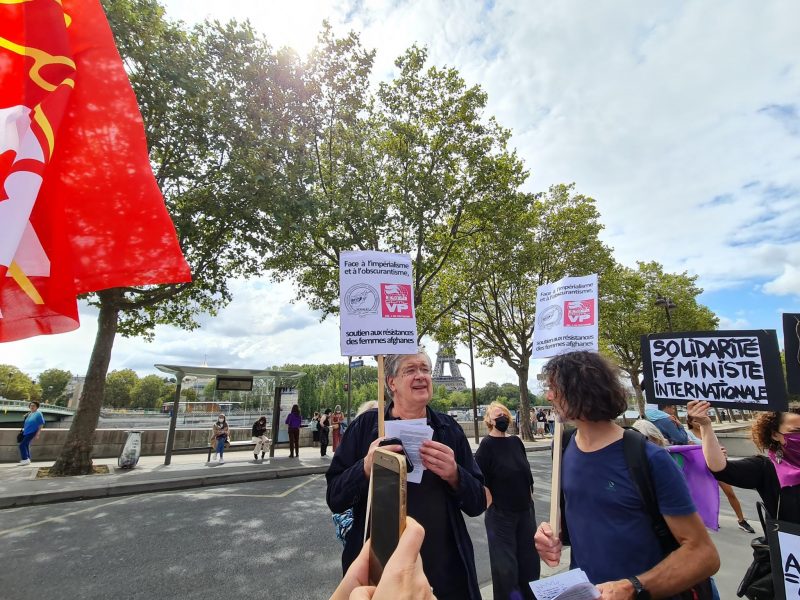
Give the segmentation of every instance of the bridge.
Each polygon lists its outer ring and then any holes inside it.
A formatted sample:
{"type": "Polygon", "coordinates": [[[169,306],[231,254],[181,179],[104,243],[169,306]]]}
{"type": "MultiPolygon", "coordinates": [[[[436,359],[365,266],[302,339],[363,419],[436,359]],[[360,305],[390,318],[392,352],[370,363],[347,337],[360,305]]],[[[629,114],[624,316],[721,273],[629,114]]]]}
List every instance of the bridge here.
{"type": "MultiPolygon", "coordinates": [[[[26,400],[11,400],[0,397],[0,427],[21,426],[24,417],[29,411],[28,407],[30,401],[26,400]]],[[[74,416],[75,410],[70,408],[42,403],[39,409],[42,413],[46,422],[54,422],[64,420],[65,418],[74,416]]]]}

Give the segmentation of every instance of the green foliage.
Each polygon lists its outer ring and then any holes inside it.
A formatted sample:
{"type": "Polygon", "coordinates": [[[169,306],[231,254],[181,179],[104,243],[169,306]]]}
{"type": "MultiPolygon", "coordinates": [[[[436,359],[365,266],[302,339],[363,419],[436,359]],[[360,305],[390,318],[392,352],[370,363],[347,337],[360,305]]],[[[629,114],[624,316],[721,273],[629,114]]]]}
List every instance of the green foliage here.
{"type": "Polygon", "coordinates": [[[153,167],[193,276],[192,284],[124,288],[120,300],[119,332],[125,336],[151,337],[156,324],[171,324],[188,330],[199,326],[195,318],[202,313],[214,314],[231,299],[227,283],[233,278],[261,273],[263,254],[268,251],[272,240],[266,218],[291,190],[287,182],[287,161],[294,163],[291,139],[285,114],[291,103],[285,100],[291,94],[295,57],[276,54],[248,23],[204,22],[191,29],[165,19],[163,10],[155,0],[103,0],[103,4],[133,86],[144,119],[153,167]]]}
{"type": "Polygon", "coordinates": [[[41,387],[35,384],[32,378],[14,366],[6,364],[0,364],[0,395],[8,399],[15,400],[40,400],[42,393],[41,387]]]}
{"type": "Polygon", "coordinates": [[[355,34],[337,40],[327,25],[303,70],[306,113],[301,130],[308,152],[308,193],[287,203],[276,217],[279,237],[270,260],[278,278],[295,277],[299,285],[298,294],[326,315],[337,312],[339,251],[357,249],[383,250],[411,254],[413,262],[415,303],[420,338],[442,315],[431,306],[431,290],[445,262],[473,232],[475,225],[467,225],[469,215],[488,210],[480,207],[522,184],[526,175],[518,158],[506,148],[509,132],[484,115],[487,96],[478,86],[468,87],[455,69],[427,66],[427,50],[413,46],[397,59],[398,74],[372,94],[368,85],[374,53],[364,50],[355,34]]]}
{"type": "MultiPolygon", "coordinates": [[[[594,199],[575,193],[573,185],[552,185],[547,192],[534,195],[515,193],[499,198],[473,217],[474,234],[444,269],[435,294],[441,311],[450,313],[437,334],[439,338],[456,337],[466,343],[470,321],[476,353],[489,364],[498,356],[516,372],[521,389],[520,408],[528,412],[530,405],[527,389],[538,286],[571,275],[576,276],[603,272],[613,264],[610,250],[598,239],[602,227],[594,199]]],[[[530,438],[529,428],[523,424],[522,437],[530,438]]],[[[487,398],[494,392],[490,388],[487,398]]]]}
{"type": "Polygon", "coordinates": [[[642,363],[640,337],[647,334],[668,331],[668,324],[665,309],[655,304],[656,297],[663,296],[671,298],[677,307],[670,312],[674,331],[715,330],[718,324],[718,319],[711,310],[696,300],[703,290],[696,286],[697,277],[682,273],[666,273],[658,262],[638,262],[636,270],[618,264],[605,273],[601,280],[601,303],[602,317],[599,322],[602,351],[614,360],[629,377],[641,409],[643,404],[640,386],[642,363]]]}
{"type": "Polygon", "coordinates": [[[71,372],[55,368],[44,370],[39,376],[38,383],[42,390],[41,400],[46,403],[66,406],[67,402],[69,398],[66,390],[73,377],[71,372]]]}
{"type": "Polygon", "coordinates": [[[136,408],[149,409],[158,409],[165,399],[171,400],[174,393],[174,387],[168,383],[161,377],[157,375],[148,375],[138,380],[135,384],[131,392],[131,406],[136,408]]]}
{"type": "MultiPolygon", "coordinates": [[[[297,386],[299,399],[298,403],[303,417],[309,417],[316,411],[320,412],[326,408],[333,410],[336,405],[340,405],[343,411],[347,411],[347,400],[348,394],[345,389],[348,368],[346,364],[336,363],[335,364],[299,365],[293,364],[275,367],[280,370],[300,371],[304,373],[297,386]]],[[[377,368],[367,366],[352,369],[351,413],[355,414],[358,407],[363,403],[370,400],[377,400],[377,368]]]]}
{"type": "Polygon", "coordinates": [[[103,405],[115,408],[127,408],[132,406],[131,402],[134,389],[139,380],[137,373],[131,369],[113,370],[107,375],[104,393],[103,405]]]}

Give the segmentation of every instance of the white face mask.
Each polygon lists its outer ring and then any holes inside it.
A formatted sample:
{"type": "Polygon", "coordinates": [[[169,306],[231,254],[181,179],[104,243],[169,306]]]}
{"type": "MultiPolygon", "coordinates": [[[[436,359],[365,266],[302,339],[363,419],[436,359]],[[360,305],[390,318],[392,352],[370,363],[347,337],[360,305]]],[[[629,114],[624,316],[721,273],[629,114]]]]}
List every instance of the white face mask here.
{"type": "Polygon", "coordinates": [[[218,422],[220,423],[223,423],[225,420],[220,418],[219,420],[218,418],[218,422]]]}

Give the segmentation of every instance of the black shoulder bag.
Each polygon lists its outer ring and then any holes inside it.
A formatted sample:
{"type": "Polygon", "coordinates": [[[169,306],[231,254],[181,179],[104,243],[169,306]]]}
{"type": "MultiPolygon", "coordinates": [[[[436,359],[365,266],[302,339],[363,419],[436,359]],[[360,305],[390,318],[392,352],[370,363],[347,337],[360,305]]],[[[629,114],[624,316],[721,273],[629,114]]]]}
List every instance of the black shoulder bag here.
{"type": "Polygon", "coordinates": [[[772,518],[762,502],[757,502],[758,515],[764,535],[752,539],[751,546],[753,553],[753,560],[742,580],[737,591],[737,597],[746,597],[750,600],[771,600],[775,597],[769,546],[766,536],[766,520],[772,518]]]}

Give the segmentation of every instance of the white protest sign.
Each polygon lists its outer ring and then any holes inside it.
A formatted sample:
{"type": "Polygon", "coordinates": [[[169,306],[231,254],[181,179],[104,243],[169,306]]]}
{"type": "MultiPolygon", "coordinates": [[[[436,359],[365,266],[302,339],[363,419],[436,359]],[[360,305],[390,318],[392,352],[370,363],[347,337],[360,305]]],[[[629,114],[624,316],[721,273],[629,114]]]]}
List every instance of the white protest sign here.
{"type": "Polygon", "coordinates": [[[684,404],[691,400],[704,400],[718,406],[756,410],[786,410],[786,396],[776,334],[773,330],[748,331],[680,332],[643,336],[641,344],[646,388],[649,402],[660,404],[684,404]]]}
{"type": "Polygon", "coordinates": [[[800,537],[787,532],[779,531],[778,536],[781,560],[780,563],[783,567],[782,572],[783,583],[785,598],[797,598],[800,594],[800,562],[797,557],[800,557],[800,537]]]}
{"type": "Polygon", "coordinates": [[[769,545],[771,559],[772,579],[774,586],[774,600],[788,600],[800,597],[800,526],[789,522],[773,520],[768,518],[766,522],[766,532],[769,545]]]}
{"type": "Polygon", "coordinates": [[[598,278],[596,274],[580,277],[566,277],[554,283],[539,286],[537,292],[536,325],[534,329],[532,358],[546,358],[570,351],[598,351],[598,278]]]}
{"type": "Polygon", "coordinates": [[[340,343],[342,356],[355,356],[393,354],[415,354],[418,349],[412,280],[412,262],[408,255],[371,251],[340,252],[340,343]]]}

